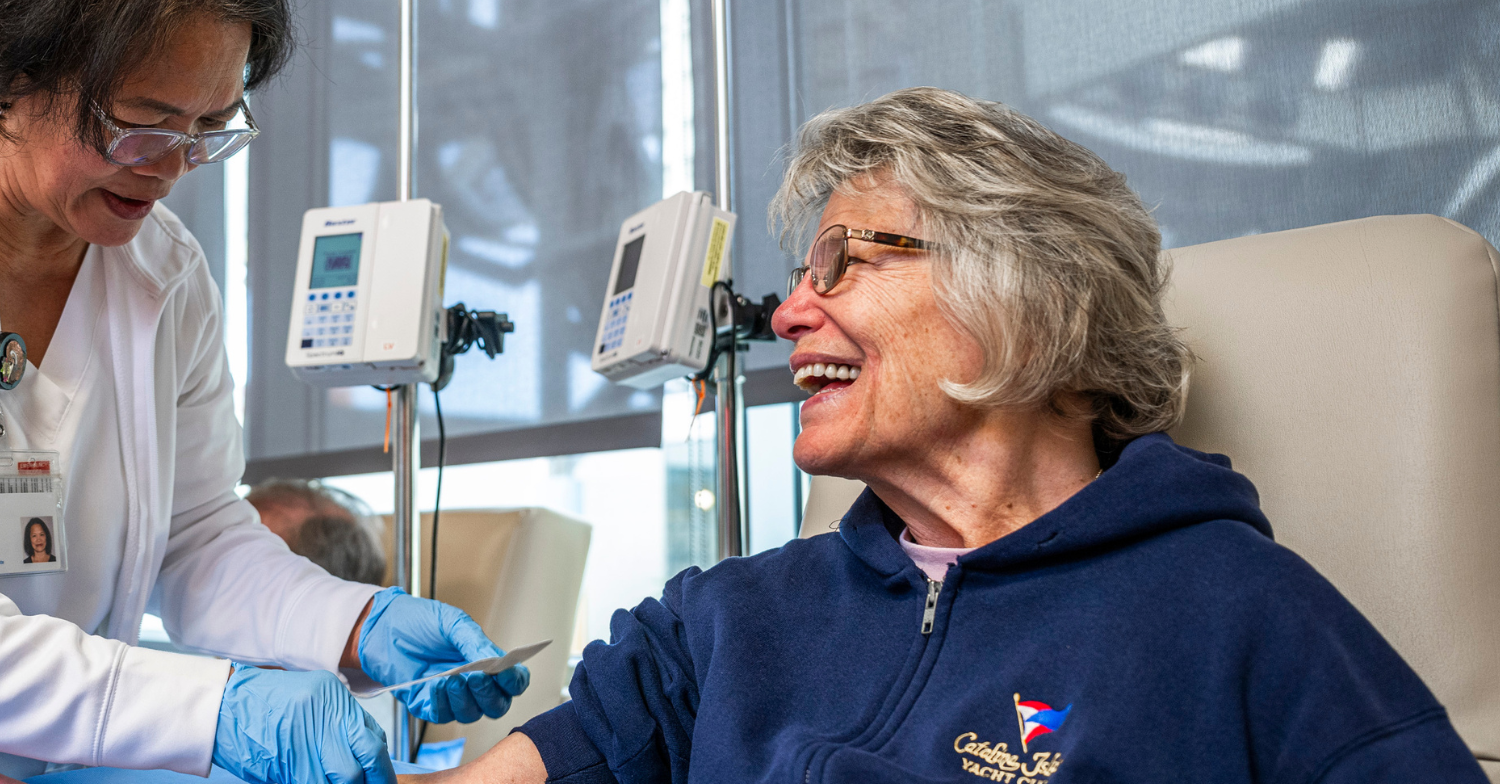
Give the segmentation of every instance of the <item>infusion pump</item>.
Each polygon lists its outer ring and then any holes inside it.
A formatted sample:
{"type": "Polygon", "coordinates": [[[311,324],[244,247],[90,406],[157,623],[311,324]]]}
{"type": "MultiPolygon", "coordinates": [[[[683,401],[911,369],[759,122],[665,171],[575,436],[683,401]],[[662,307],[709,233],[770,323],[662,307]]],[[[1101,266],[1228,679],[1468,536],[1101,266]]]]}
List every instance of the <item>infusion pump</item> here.
{"type": "Polygon", "coordinates": [[[438,376],[445,321],[442,300],[449,238],[439,206],[423,198],[408,201],[313,209],[304,214],[286,353],[286,363],[304,382],[323,387],[431,382],[438,376]]]}
{"type": "Polygon", "coordinates": [[[672,378],[694,374],[705,368],[713,345],[714,320],[711,314],[713,284],[729,279],[728,255],[736,220],[735,214],[716,208],[707,192],[681,192],[628,218],[621,226],[592,357],[592,368],[613,381],[641,389],[655,387],[672,378]]]}

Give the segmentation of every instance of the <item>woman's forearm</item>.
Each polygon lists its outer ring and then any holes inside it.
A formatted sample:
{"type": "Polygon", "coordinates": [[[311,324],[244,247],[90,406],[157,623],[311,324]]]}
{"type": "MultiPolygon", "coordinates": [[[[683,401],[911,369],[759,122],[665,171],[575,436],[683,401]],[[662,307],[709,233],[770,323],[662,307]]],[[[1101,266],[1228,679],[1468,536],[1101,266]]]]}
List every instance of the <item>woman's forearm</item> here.
{"type": "Polygon", "coordinates": [[[454,769],[431,774],[398,776],[398,784],[544,784],[547,779],[546,768],[533,742],[522,732],[514,732],[473,762],[454,769]]]}
{"type": "Polygon", "coordinates": [[[373,599],[366,603],[355,621],[345,645],[339,664],[340,669],[350,669],[361,670],[358,647],[360,632],[370,612],[373,603],[373,599]]]}

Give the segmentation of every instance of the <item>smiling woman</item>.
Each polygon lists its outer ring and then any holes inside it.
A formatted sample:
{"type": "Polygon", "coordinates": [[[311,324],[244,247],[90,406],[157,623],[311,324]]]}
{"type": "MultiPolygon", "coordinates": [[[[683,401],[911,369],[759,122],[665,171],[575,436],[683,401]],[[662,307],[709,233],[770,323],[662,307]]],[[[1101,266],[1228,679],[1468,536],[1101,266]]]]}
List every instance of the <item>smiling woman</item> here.
{"type": "MultiPolygon", "coordinates": [[[[61,516],[29,524],[25,539],[33,564],[56,557],[68,570],[0,577],[0,778],[42,773],[48,762],[133,768],[164,768],[207,776],[211,761],[249,781],[389,784],[394,776],[380,730],[330,671],[350,667],[390,684],[501,653],[461,611],[437,603],[338,579],[287,549],[234,490],[245,468],[222,336],[222,306],[199,244],[159,201],[194,166],[223,161],[256,136],[244,94],[272,77],[288,58],[291,44],[288,0],[0,0],[0,322],[27,342],[34,367],[0,401],[6,425],[0,448],[56,451],[56,466],[68,472],[61,516]],[[286,672],[133,647],[147,601],[154,601],[174,642],[181,647],[286,668],[286,672]]],[[[423,719],[470,721],[503,713],[528,680],[523,668],[492,676],[448,678],[409,691],[401,698],[423,719]]]]}
{"type": "Polygon", "coordinates": [[[219,160],[242,147],[251,134],[240,132],[232,145],[218,144],[219,158],[196,154],[207,145],[195,137],[186,155],[175,152],[179,136],[220,132],[242,110],[244,93],[271,78],[287,61],[292,47],[289,12],[284,0],[118,0],[114,2],[0,0],[0,152],[0,275],[0,304],[0,315],[9,331],[24,333],[34,364],[41,365],[88,246],[121,246],[133,240],[155,205],[197,163],[219,160]],[[127,161],[120,152],[137,150],[127,161]]]}
{"type": "MultiPolygon", "coordinates": [[[[126,77],[162,52],[185,25],[204,17],[228,24],[240,23],[248,27],[249,43],[241,61],[244,91],[253,91],[275,75],[289,59],[292,49],[290,10],[284,2],[257,2],[253,0],[201,0],[195,3],[178,0],[127,0],[116,2],[38,2],[34,0],[0,0],[0,18],[6,21],[0,40],[0,106],[7,107],[26,96],[40,96],[43,110],[61,109],[63,117],[70,117],[77,138],[102,152],[109,138],[97,120],[93,106],[112,107],[126,77]]],[[[0,121],[0,132],[13,139],[13,133],[0,121]]]]}
{"type": "Polygon", "coordinates": [[[406,784],[799,781],[803,782],[1080,781],[1349,782],[1484,781],[1433,695],[1360,614],[1304,562],[1272,541],[1253,486],[1222,457],[1178,447],[1163,431],[1182,411],[1189,355],[1162,315],[1163,268],[1156,225],[1123,178],[1088,151],[1003,105],[932,88],[915,88],[817,116],[803,129],[776,203],[789,225],[816,237],[772,326],[795,345],[790,368],[807,391],[793,458],[806,471],[861,479],[868,485],[836,530],[672,578],[660,595],[611,618],[611,641],[588,644],[568,689],[573,701],[536,717],[470,765],[406,784]]]}
{"type": "Polygon", "coordinates": [[[285,3],[239,0],[199,3],[129,0],[125,2],[32,2],[5,0],[0,7],[6,25],[0,47],[0,143],[28,154],[5,164],[7,182],[25,187],[24,207],[36,214],[31,235],[49,235],[47,245],[78,252],[83,241],[113,246],[129,241],[156,200],[166,195],[177,178],[207,157],[166,155],[172,148],[157,143],[152,155],[121,158],[120,147],[139,148],[145,139],[165,140],[167,134],[218,132],[241,110],[243,93],[268,79],[286,62],[291,46],[285,3]],[[46,232],[48,222],[65,233],[46,232]]]}

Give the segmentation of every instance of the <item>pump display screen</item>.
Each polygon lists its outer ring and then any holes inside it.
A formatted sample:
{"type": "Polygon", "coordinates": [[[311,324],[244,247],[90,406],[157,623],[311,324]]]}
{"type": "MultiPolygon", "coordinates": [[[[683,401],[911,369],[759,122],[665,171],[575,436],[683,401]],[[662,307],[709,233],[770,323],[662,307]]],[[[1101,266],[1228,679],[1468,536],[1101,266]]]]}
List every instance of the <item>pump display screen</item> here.
{"type": "Polygon", "coordinates": [[[623,249],[620,269],[615,288],[613,294],[617,295],[633,287],[636,278],[643,247],[645,236],[643,235],[626,244],[623,249]]]}
{"type": "Polygon", "coordinates": [[[362,233],[356,233],[322,236],[316,238],[314,246],[310,288],[317,289],[339,287],[352,287],[357,285],[362,233]]]}

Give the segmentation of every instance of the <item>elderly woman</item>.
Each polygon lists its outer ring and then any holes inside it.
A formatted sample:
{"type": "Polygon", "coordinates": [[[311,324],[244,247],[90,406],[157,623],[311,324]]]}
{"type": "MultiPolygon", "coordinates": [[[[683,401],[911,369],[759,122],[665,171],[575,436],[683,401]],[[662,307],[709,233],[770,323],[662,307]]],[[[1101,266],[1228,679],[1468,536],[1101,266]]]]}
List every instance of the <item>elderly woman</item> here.
{"type": "MultiPolygon", "coordinates": [[[[391,685],[499,653],[474,622],[452,607],[334,578],[287,548],[234,492],[244,466],[222,338],[222,307],[198,243],[159,201],[195,166],[218,163],[244,147],[257,134],[244,95],[270,78],[289,57],[291,17],[286,0],[0,0],[0,323],[29,343],[31,363],[16,388],[0,394],[1,449],[56,453],[35,463],[66,481],[49,542],[66,572],[0,565],[0,775],[31,776],[52,763],[169,769],[206,776],[213,761],[244,779],[265,782],[389,782],[394,777],[381,732],[331,671],[344,666],[391,685]],[[265,670],[229,661],[131,647],[149,602],[179,645],[246,661],[316,672],[265,670]]],[[[437,722],[501,715],[526,682],[523,670],[493,676],[456,676],[397,692],[417,715],[437,722]]],[[[0,520],[18,535],[23,518],[0,520]]]]}
{"type": "Polygon", "coordinates": [[[1304,562],[1272,542],[1253,487],[1221,457],[1185,450],[1161,432],[1182,416],[1190,358],[1159,308],[1165,281],[1156,226],[1122,178],[1091,153],[1002,106],[935,89],[913,89],[817,117],[804,128],[775,207],[792,231],[817,221],[808,255],[774,321],[778,335],[795,342],[790,369],[812,395],[803,406],[795,462],[809,472],[859,478],[870,486],[833,532],[673,578],[661,597],[614,616],[611,644],[591,643],[571,683],[572,702],[534,719],[469,767],[436,776],[467,781],[938,782],[1260,782],[1485,781],[1438,702],[1366,621],[1304,562]]]}

